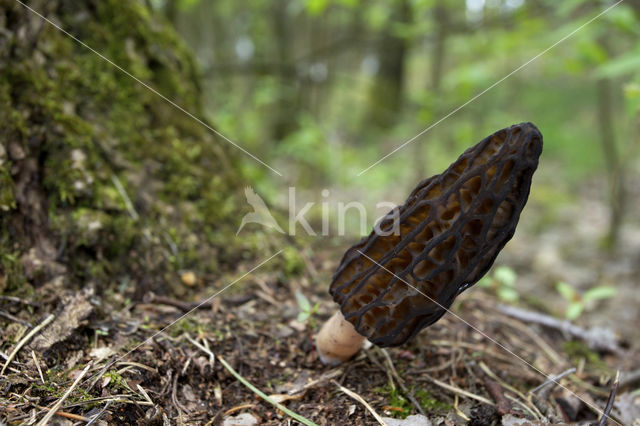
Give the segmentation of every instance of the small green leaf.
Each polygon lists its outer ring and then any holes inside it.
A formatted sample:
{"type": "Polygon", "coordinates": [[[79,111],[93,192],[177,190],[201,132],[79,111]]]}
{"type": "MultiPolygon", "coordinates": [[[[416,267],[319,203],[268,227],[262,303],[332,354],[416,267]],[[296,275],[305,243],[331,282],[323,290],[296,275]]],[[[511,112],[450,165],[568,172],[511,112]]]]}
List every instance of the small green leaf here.
{"type": "Polygon", "coordinates": [[[317,310],[319,307],[319,302],[317,302],[313,307],[310,312],[310,315],[314,314],[317,310]]]}
{"type": "Polygon", "coordinates": [[[514,270],[507,266],[501,266],[495,269],[494,278],[499,281],[505,286],[509,287],[513,287],[515,284],[517,276],[514,270]]]}
{"type": "Polygon", "coordinates": [[[583,298],[586,301],[590,301],[611,298],[617,294],[617,288],[610,286],[598,286],[588,290],[584,295],[583,298]]]}
{"type": "Polygon", "coordinates": [[[298,322],[302,323],[306,322],[309,318],[310,316],[309,312],[303,311],[299,313],[297,319],[298,322]]]}
{"type": "Polygon", "coordinates": [[[574,320],[578,318],[580,316],[584,309],[584,305],[583,303],[575,302],[571,302],[567,308],[566,313],[566,318],[569,320],[574,320]]]}
{"type": "Polygon", "coordinates": [[[299,291],[296,291],[295,295],[296,297],[297,302],[300,308],[303,312],[310,313],[311,309],[311,305],[309,301],[306,296],[299,291]]]}
{"type": "Polygon", "coordinates": [[[557,290],[566,300],[571,301],[575,300],[577,298],[578,294],[573,288],[572,286],[567,283],[562,281],[559,281],[556,285],[557,290]]]}
{"type": "Polygon", "coordinates": [[[511,302],[515,302],[519,300],[519,295],[517,291],[515,289],[507,287],[502,287],[504,288],[499,289],[497,294],[500,299],[504,301],[511,302]]]}

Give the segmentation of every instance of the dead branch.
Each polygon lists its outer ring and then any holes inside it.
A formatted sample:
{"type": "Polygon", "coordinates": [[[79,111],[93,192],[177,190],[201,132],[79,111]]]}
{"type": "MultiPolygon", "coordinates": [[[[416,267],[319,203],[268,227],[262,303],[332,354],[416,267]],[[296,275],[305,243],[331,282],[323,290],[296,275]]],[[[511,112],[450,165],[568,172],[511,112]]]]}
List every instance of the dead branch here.
{"type": "Polygon", "coordinates": [[[586,330],[573,324],[567,320],[562,320],[537,312],[524,310],[516,307],[498,304],[496,309],[500,312],[525,322],[535,323],[558,330],[564,333],[580,339],[586,342],[591,349],[612,352],[620,355],[622,351],[611,331],[603,328],[595,327],[586,330]]]}

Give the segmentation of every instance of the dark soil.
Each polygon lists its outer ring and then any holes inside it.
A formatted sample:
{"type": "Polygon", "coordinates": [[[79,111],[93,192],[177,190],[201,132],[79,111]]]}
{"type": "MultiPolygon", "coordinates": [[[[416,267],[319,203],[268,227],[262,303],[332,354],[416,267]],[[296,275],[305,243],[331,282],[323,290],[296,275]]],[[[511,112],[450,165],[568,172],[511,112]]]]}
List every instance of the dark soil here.
{"type": "MultiPolygon", "coordinates": [[[[18,354],[0,381],[3,422],[18,424],[42,417],[70,386],[81,370],[91,362],[88,372],[60,408],[61,414],[75,414],[88,419],[99,414],[98,424],[159,424],[163,423],[219,424],[242,413],[250,413],[259,424],[283,424],[289,420],[286,414],[260,398],[231,374],[218,357],[224,359],[239,375],[298,414],[318,424],[377,424],[363,405],[338,389],[339,384],[360,395],[379,415],[400,418],[423,411],[434,424],[498,424],[514,417],[538,421],[596,421],[606,404],[615,372],[610,366],[628,371],[638,364],[638,356],[621,345],[619,353],[597,353],[583,342],[569,340],[559,331],[517,321],[498,312],[496,299],[481,288],[472,289],[454,303],[454,312],[483,333],[486,337],[449,313],[407,345],[385,351],[374,347],[364,350],[352,360],[334,369],[320,364],[314,347],[313,334],[335,307],[325,292],[333,262],[318,260],[296,278],[286,278],[283,273],[258,271],[239,281],[204,306],[173,324],[189,306],[183,301],[147,294],[145,304],[124,300],[116,293],[97,296],[91,289],[75,295],[58,288],[58,297],[51,297],[51,288],[41,288],[32,301],[1,298],[2,319],[2,349],[4,358],[31,327],[20,324],[18,318],[35,325],[50,313],[66,318],[56,333],[63,341],[32,339],[18,354]],[[578,370],[535,396],[528,393],[546,379],[523,361],[546,373],[558,374],[576,365],[578,370]],[[306,323],[296,321],[300,309],[294,300],[298,290],[320,306],[306,323]],[[90,303],[91,313],[75,308],[90,303]],[[504,349],[488,339],[486,335],[503,345],[504,349]],[[84,318],[73,320],[74,311],[84,318]]],[[[203,299],[234,281],[206,283],[200,290],[203,299]]],[[[237,278],[254,265],[246,265],[236,273],[237,278]]],[[[618,421],[623,422],[624,414],[612,410],[618,421]]],[[[40,332],[56,326],[56,320],[40,332]]],[[[628,391],[628,382],[618,392],[628,391]]]]}

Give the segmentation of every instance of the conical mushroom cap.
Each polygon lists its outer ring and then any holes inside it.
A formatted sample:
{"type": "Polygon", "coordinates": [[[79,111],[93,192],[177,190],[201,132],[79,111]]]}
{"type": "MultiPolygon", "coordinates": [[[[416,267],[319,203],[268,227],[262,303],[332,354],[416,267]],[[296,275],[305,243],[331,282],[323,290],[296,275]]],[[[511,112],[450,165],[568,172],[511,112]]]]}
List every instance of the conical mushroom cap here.
{"type": "Polygon", "coordinates": [[[420,182],[396,214],[399,218],[394,229],[394,214],[393,209],[369,235],[347,250],[328,290],[340,307],[345,319],[352,323],[357,331],[379,346],[397,346],[412,338],[422,329],[438,320],[461,292],[475,283],[488,271],[500,251],[513,235],[530,190],[532,176],[537,167],[542,148],[542,135],[533,123],[523,123],[498,131],[467,150],[443,173],[420,182]]]}

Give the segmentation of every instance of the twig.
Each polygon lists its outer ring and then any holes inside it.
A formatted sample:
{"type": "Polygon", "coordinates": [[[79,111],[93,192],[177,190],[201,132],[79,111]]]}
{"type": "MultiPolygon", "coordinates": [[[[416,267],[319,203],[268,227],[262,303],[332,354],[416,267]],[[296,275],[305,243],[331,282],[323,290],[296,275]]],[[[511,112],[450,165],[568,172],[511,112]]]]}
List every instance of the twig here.
{"type": "Polygon", "coordinates": [[[373,416],[377,420],[379,424],[383,426],[387,426],[386,422],[380,416],[361,396],[354,392],[344,387],[334,380],[332,378],[331,382],[335,384],[341,391],[362,404],[373,416]]]}
{"type": "MultiPolygon", "coordinates": [[[[116,362],[117,367],[122,365],[132,367],[136,367],[158,374],[158,370],[155,368],[137,362],[129,361],[119,361],[121,362],[116,362]]],[[[122,371],[123,373],[123,368],[116,373],[121,374],[122,371]]]]}
{"type": "Polygon", "coordinates": [[[528,335],[546,354],[557,366],[568,363],[563,359],[560,356],[543,338],[537,334],[529,327],[520,322],[517,322],[507,316],[503,316],[510,322],[507,322],[508,325],[528,335]]]}
{"type": "MultiPolygon", "coordinates": [[[[75,380],[71,386],[59,400],[54,405],[38,424],[37,426],[42,426],[47,425],[49,421],[56,413],[59,410],[63,403],[76,387],[91,367],[93,363],[91,360],[83,370],[79,376],[75,380]]],[[[53,315],[49,316],[52,320],[53,315]]]]}
{"type": "Polygon", "coordinates": [[[215,364],[215,356],[212,351],[211,351],[203,345],[198,342],[187,335],[185,335],[186,339],[190,341],[191,343],[204,352],[210,357],[210,361],[212,368],[215,364]]]}
{"type": "Polygon", "coordinates": [[[484,378],[485,386],[487,390],[495,402],[497,407],[497,411],[499,415],[504,415],[510,413],[512,408],[511,404],[506,398],[503,390],[500,384],[486,376],[484,378]]]}
{"type": "Polygon", "coordinates": [[[478,365],[481,370],[491,378],[500,384],[501,386],[517,395],[524,400],[528,399],[522,394],[519,390],[507,383],[499,377],[491,370],[489,368],[483,361],[479,361],[478,365]]]}
{"type": "Polygon", "coordinates": [[[44,378],[39,363],[37,359],[34,351],[32,349],[31,354],[37,369],[39,373],[40,378],[43,385],[45,384],[44,378]]]}
{"type": "Polygon", "coordinates": [[[210,308],[210,303],[205,303],[201,305],[197,303],[193,303],[185,302],[163,296],[158,296],[151,292],[144,296],[144,303],[160,304],[165,305],[172,306],[177,308],[184,312],[189,311],[195,307],[206,309],[210,308]]]}
{"type": "Polygon", "coordinates": [[[620,374],[619,369],[616,374],[615,380],[605,408],[598,426],[606,426],[607,420],[611,411],[619,385],[619,378],[620,374]]]}
{"type": "Polygon", "coordinates": [[[193,358],[189,357],[183,367],[180,373],[181,376],[186,374],[186,372],[188,369],[192,361],[192,359],[193,358]]]}
{"type": "Polygon", "coordinates": [[[510,395],[505,393],[505,397],[511,401],[519,405],[533,417],[537,420],[541,420],[544,416],[540,413],[541,414],[536,414],[540,412],[534,404],[535,411],[530,407],[525,404],[521,401],[514,397],[510,395]]]}
{"type": "Polygon", "coordinates": [[[238,411],[255,407],[255,404],[243,404],[231,408],[225,411],[222,415],[222,417],[226,417],[238,411]]]}
{"type": "Polygon", "coordinates": [[[480,401],[491,406],[495,406],[496,404],[488,399],[456,387],[445,383],[431,377],[428,377],[428,379],[437,385],[450,391],[467,397],[473,399],[480,401]]]}
{"type": "Polygon", "coordinates": [[[3,375],[6,369],[21,348],[36,334],[42,329],[52,322],[55,317],[53,314],[50,314],[43,322],[32,329],[16,346],[9,356],[1,371],[0,370],[0,375],[3,375]]]}
{"type": "Polygon", "coordinates": [[[0,310],[0,316],[4,317],[10,320],[10,321],[17,322],[29,328],[30,328],[34,327],[28,322],[16,317],[13,315],[3,310],[0,310]]]}
{"type": "MultiPolygon", "coordinates": [[[[499,353],[493,352],[487,348],[481,345],[465,342],[457,342],[446,340],[441,340],[437,339],[435,340],[431,340],[430,343],[435,346],[456,347],[468,349],[484,353],[486,355],[505,362],[510,363],[513,361],[512,357],[499,353]]],[[[423,372],[427,370],[421,370],[423,372]]]]}
{"type": "Polygon", "coordinates": [[[183,412],[184,414],[189,412],[180,402],[177,397],[177,381],[179,377],[179,374],[176,374],[173,379],[173,383],[172,390],[171,394],[172,400],[178,412],[178,423],[183,425],[184,421],[182,419],[183,412]]]}
{"type": "MultiPolygon", "coordinates": [[[[547,378],[543,383],[528,392],[531,393],[536,393],[542,390],[553,383],[555,385],[549,389],[553,389],[559,380],[567,376],[576,372],[576,367],[567,370],[563,372],[556,376],[552,376],[547,378]]],[[[537,396],[544,397],[541,394],[537,396]]]]}
{"type": "Polygon", "coordinates": [[[320,378],[316,379],[301,386],[294,387],[287,392],[290,395],[294,395],[298,393],[302,392],[319,384],[335,378],[339,376],[343,373],[343,369],[335,369],[323,374],[320,378]]]}
{"type": "Polygon", "coordinates": [[[551,376],[543,383],[529,392],[530,398],[535,406],[547,417],[553,413],[553,411],[547,401],[552,390],[558,385],[560,379],[575,372],[576,368],[572,368],[556,376],[551,376]]]}
{"type": "Polygon", "coordinates": [[[593,328],[586,330],[573,324],[566,320],[560,320],[550,316],[537,312],[525,310],[511,306],[503,305],[498,305],[497,308],[502,313],[525,322],[535,323],[561,331],[583,340],[593,349],[600,350],[604,350],[616,353],[621,353],[620,348],[611,333],[606,330],[598,328],[593,328]]]}
{"type": "Polygon", "coordinates": [[[143,387],[139,384],[137,384],[137,388],[143,396],[146,401],[152,404],[153,404],[153,401],[143,387]]]}
{"type": "Polygon", "coordinates": [[[382,371],[386,373],[388,380],[391,391],[396,391],[396,386],[392,375],[390,369],[386,367],[379,361],[375,355],[372,350],[363,350],[364,353],[368,359],[382,371]]]}
{"type": "MultiPolygon", "coordinates": [[[[144,297],[143,302],[149,304],[161,304],[175,307],[186,313],[194,309],[203,309],[201,310],[211,309],[217,303],[216,300],[206,300],[199,302],[185,302],[167,297],[157,295],[152,292],[148,292],[144,297]]],[[[237,298],[225,298],[224,300],[226,305],[231,306],[238,306],[243,304],[252,299],[253,295],[248,294],[246,295],[242,295],[237,298]]]]}
{"type": "Polygon", "coordinates": [[[406,386],[403,379],[399,376],[390,356],[384,348],[380,348],[380,350],[384,356],[389,367],[392,375],[400,387],[407,398],[408,398],[419,413],[426,417],[426,414],[422,408],[422,407],[413,394],[406,386]]]}
{"type": "Polygon", "coordinates": [[[209,359],[210,365],[212,369],[215,364],[215,356],[211,350],[210,349],[208,341],[206,338],[202,338],[203,345],[207,350],[210,358],[209,359]]]}
{"type": "Polygon", "coordinates": [[[434,373],[449,368],[454,362],[454,360],[450,359],[449,359],[443,363],[442,364],[431,367],[420,369],[419,370],[415,369],[409,369],[404,373],[408,374],[413,372],[422,373],[434,373]]]}
{"type": "Polygon", "coordinates": [[[632,384],[636,381],[640,380],[640,369],[638,369],[627,373],[623,373],[621,378],[620,380],[619,387],[622,388],[628,385],[632,384]]]}
{"type": "Polygon", "coordinates": [[[308,426],[318,426],[317,424],[306,418],[290,410],[283,405],[275,401],[267,395],[262,392],[241,376],[219,355],[217,357],[221,363],[235,378],[252,391],[257,395],[272,405],[273,405],[282,411],[286,414],[298,421],[308,426]]]}
{"type": "Polygon", "coordinates": [[[459,395],[455,393],[454,398],[454,409],[457,415],[464,419],[464,420],[468,422],[471,420],[465,413],[460,410],[459,405],[459,395]]]}
{"type": "MultiPolygon", "coordinates": [[[[86,422],[90,422],[91,419],[83,416],[58,410],[58,411],[55,412],[55,415],[73,420],[86,422]]],[[[30,404],[39,409],[44,410],[51,412],[52,409],[47,407],[42,406],[35,404],[30,404]]]]}
{"type": "Polygon", "coordinates": [[[111,404],[111,401],[108,401],[102,409],[97,414],[93,416],[86,426],[89,426],[94,423],[101,417],[111,404]]]}
{"type": "Polygon", "coordinates": [[[39,307],[37,303],[33,302],[13,296],[0,295],[0,300],[5,300],[18,303],[24,304],[35,307],[39,307]]]}
{"type": "Polygon", "coordinates": [[[504,388],[521,398],[522,401],[518,400],[518,399],[507,394],[504,394],[506,398],[517,403],[522,406],[529,412],[538,420],[542,419],[544,417],[538,409],[524,394],[514,387],[507,383],[499,377],[492,371],[489,368],[483,361],[479,361],[478,365],[482,371],[490,377],[497,382],[504,388]],[[532,405],[529,406],[524,402],[526,402],[532,405]]]}
{"type": "Polygon", "coordinates": [[[384,348],[378,348],[378,349],[383,355],[387,363],[391,375],[400,386],[402,386],[403,382],[404,382],[402,378],[400,378],[389,354],[384,348]]]}

